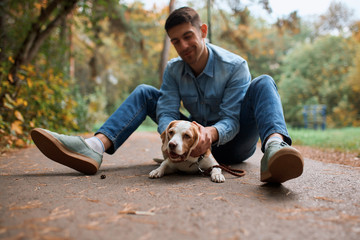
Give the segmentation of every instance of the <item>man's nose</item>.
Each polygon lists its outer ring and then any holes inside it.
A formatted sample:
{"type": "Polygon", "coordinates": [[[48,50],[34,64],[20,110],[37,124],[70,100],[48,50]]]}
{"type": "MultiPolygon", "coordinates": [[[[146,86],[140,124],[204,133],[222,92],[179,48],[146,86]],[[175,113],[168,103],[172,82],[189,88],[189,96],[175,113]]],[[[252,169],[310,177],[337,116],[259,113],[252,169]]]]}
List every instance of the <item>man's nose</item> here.
{"type": "Polygon", "coordinates": [[[179,46],[180,44],[180,49],[183,51],[187,49],[188,48],[188,44],[187,41],[181,40],[180,39],[180,43],[179,46]]]}

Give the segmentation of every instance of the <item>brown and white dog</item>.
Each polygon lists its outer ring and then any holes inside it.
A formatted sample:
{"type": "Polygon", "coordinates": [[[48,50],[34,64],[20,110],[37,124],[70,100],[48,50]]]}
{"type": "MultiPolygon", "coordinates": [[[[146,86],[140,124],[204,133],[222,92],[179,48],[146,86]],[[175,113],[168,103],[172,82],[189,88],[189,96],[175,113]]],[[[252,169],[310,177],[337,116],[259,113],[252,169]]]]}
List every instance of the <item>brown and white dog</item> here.
{"type": "Polygon", "coordinates": [[[170,123],[165,131],[161,134],[162,144],[162,150],[164,159],[158,168],[150,172],[149,177],[152,178],[159,178],[166,174],[173,173],[177,171],[192,173],[195,173],[201,171],[205,171],[211,168],[210,177],[213,182],[221,183],[225,181],[225,178],[221,172],[221,168],[212,168],[213,166],[218,165],[209,148],[202,157],[191,157],[190,155],[191,151],[195,148],[199,140],[199,127],[193,123],[188,121],[177,120],[170,123]]]}

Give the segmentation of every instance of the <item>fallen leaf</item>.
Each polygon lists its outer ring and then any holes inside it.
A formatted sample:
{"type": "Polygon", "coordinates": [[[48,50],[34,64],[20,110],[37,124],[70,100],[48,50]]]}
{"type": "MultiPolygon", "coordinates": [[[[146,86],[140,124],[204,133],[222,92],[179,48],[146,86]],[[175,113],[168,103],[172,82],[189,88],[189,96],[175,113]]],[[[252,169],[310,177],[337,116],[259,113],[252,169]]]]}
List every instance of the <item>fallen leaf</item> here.
{"type": "Polygon", "coordinates": [[[8,209],[12,210],[18,210],[31,209],[40,207],[42,204],[43,203],[38,200],[34,200],[36,201],[30,201],[25,205],[17,206],[13,206],[8,209]]]}
{"type": "Polygon", "coordinates": [[[218,197],[213,198],[213,200],[219,200],[223,201],[228,202],[224,197],[220,196],[218,197]]]}
{"type": "Polygon", "coordinates": [[[99,200],[87,198],[86,200],[90,202],[99,203],[100,201],[99,200]]]}
{"type": "Polygon", "coordinates": [[[100,225],[99,227],[100,223],[97,221],[93,221],[86,225],[80,225],[80,227],[90,230],[101,230],[100,225]]]}
{"type": "Polygon", "coordinates": [[[280,212],[287,213],[294,213],[307,212],[324,211],[332,210],[332,208],[321,207],[317,208],[305,208],[297,206],[294,207],[296,208],[283,208],[285,209],[280,208],[274,209],[280,212]]]}
{"type": "Polygon", "coordinates": [[[315,199],[327,201],[332,202],[339,203],[343,202],[343,200],[331,199],[332,198],[322,197],[314,197],[315,199]]]}
{"type": "Polygon", "coordinates": [[[117,213],[122,214],[136,215],[140,215],[153,216],[155,215],[155,213],[148,211],[140,211],[130,210],[126,210],[124,211],[120,211],[117,213]]]}

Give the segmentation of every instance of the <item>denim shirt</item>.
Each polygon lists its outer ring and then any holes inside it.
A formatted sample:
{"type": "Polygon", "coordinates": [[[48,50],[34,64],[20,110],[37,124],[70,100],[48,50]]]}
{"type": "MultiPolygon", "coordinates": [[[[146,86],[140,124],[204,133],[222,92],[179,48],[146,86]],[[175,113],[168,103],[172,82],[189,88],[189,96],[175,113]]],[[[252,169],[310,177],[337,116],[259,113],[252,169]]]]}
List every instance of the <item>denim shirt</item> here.
{"type": "Polygon", "coordinates": [[[204,126],[212,126],[216,128],[219,134],[219,138],[217,145],[222,145],[234,138],[239,131],[240,127],[239,121],[240,117],[241,102],[250,84],[251,78],[247,63],[243,58],[217,46],[211,44],[207,44],[209,56],[206,67],[201,74],[195,77],[190,67],[179,57],[173,59],[169,61],[164,72],[163,83],[160,89],[161,95],[157,104],[157,110],[158,132],[162,133],[171,121],[180,119],[180,112],[181,100],[183,105],[190,114],[190,119],[199,123],[204,126]]]}

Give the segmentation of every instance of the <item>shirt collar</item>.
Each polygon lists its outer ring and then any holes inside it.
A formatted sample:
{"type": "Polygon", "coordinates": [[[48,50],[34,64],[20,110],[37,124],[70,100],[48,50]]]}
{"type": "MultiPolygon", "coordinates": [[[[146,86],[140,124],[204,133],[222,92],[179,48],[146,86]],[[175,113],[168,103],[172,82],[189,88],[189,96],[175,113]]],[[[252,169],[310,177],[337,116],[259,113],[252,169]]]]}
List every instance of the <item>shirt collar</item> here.
{"type": "MultiPolygon", "coordinates": [[[[207,50],[208,48],[209,57],[205,68],[201,74],[199,76],[203,74],[207,74],[206,75],[212,78],[214,75],[214,56],[213,52],[211,48],[208,44],[206,44],[207,50]]],[[[191,76],[195,76],[194,75],[189,65],[185,63],[185,73],[190,74],[191,76]]]]}

